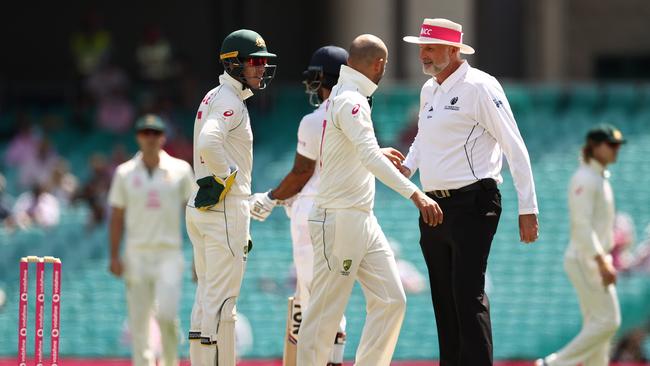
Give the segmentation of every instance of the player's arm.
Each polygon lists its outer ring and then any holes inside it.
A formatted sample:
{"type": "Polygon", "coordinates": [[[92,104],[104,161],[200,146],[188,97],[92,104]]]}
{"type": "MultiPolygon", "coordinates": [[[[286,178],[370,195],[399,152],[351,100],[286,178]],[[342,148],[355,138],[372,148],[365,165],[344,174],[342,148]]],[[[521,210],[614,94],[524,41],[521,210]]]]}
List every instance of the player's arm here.
{"type": "Polygon", "coordinates": [[[404,197],[412,200],[420,212],[424,221],[431,226],[435,226],[443,222],[443,214],[438,204],[423,193],[409,180],[400,173],[386,156],[382,152],[375,137],[370,114],[370,109],[367,103],[352,104],[344,103],[337,114],[338,118],[335,122],[335,126],[341,129],[348,139],[354,144],[357,155],[363,165],[383,183],[404,197]]]}
{"type": "Polygon", "coordinates": [[[112,207],[111,212],[109,226],[110,254],[110,270],[115,276],[120,277],[123,271],[122,262],[120,258],[120,244],[122,240],[124,231],[124,208],[112,207]]]}
{"type": "Polygon", "coordinates": [[[312,176],[314,172],[316,162],[296,152],[293,168],[290,171],[276,188],[268,191],[253,194],[249,199],[251,217],[256,220],[261,221],[265,221],[279,201],[288,199],[299,193],[312,176]]]}
{"type": "Polygon", "coordinates": [[[196,145],[197,150],[200,156],[200,163],[205,164],[213,175],[221,178],[225,178],[231,173],[229,165],[227,161],[224,146],[228,133],[228,129],[227,122],[219,116],[215,115],[210,115],[201,130],[197,138],[196,145]]]}
{"type": "Polygon", "coordinates": [[[531,164],[528,152],[511,110],[505,94],[500,86],[499,84],[479,86],[478,106],[476,118],[490,133],[497,141],[502,149],[508,161],[518,195],[520,240],[525,243],[534,242],[538,236],[538,209],[531,164]]]}
{"type": "Polygon", "coordinates": [[[316,163],[315,161],[304,156],[298,153],[296,153],[293,166],[291,170],[276,188],[271,190],[268,194],[271,199],[278,200],[285,200],[299,193],[312,176],[314,172],[316,163]]]}

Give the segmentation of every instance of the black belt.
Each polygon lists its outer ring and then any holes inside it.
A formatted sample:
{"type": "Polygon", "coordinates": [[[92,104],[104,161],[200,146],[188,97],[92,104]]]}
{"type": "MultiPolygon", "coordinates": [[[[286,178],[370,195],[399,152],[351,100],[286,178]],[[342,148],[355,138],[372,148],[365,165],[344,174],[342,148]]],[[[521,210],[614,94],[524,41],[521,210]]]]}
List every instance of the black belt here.
{"type": "Polygon", "coordinates": [[[441,190],[434,190],[426,192],[427,195],[433,198],[448,198],[459,193],[480,190],[485,190],[496,189],[497,185],[495,180],[490,178],[486,178],[475,182],[471,184],[457,189],[441,190]]]}

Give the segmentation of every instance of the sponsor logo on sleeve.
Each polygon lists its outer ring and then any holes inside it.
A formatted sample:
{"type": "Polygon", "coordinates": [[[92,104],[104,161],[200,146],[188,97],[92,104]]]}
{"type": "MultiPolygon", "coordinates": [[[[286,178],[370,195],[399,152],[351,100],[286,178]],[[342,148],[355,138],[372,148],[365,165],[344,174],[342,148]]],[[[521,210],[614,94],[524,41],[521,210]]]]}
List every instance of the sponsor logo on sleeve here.
{"type": "Polygon", "coordinates": [[[223,113],[223,116],[228,117],[232,116],[234,113],[235,112],[231,109],[227,110],[223,113]]]}
{"type": "Polygon", "coordinates": [[[355,104],[351,111],[352,115],[356,115],[359,112],[360,108],[360,104],[355,104]]]}

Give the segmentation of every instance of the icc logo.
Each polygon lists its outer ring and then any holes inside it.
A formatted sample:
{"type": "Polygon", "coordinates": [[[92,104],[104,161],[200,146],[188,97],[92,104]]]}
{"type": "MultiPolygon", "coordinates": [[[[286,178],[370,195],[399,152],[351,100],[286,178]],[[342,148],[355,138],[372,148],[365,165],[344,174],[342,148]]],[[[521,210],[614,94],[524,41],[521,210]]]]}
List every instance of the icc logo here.
{"type": "Polygon", "coordinates": [[[457,103],[458,99],[458,97],[453,97],[450,102],[451,105],[455,105],[457,103]]]}

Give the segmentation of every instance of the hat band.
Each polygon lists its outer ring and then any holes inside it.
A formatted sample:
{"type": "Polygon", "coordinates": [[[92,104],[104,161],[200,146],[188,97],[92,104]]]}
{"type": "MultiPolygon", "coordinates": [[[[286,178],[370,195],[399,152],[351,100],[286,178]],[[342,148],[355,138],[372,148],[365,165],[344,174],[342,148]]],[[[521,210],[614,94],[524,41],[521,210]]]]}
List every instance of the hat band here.
{"type": "Polygon", "coordinates": [[[420,37],[429,38],[434,38],[446,41],[457,43],[462,43],[462,32],[447,28],[443,27],[429,25],[424,23],[421,28],[420,37]]]}

